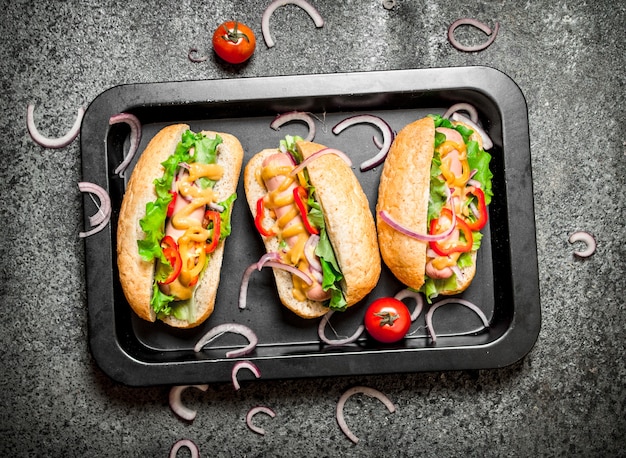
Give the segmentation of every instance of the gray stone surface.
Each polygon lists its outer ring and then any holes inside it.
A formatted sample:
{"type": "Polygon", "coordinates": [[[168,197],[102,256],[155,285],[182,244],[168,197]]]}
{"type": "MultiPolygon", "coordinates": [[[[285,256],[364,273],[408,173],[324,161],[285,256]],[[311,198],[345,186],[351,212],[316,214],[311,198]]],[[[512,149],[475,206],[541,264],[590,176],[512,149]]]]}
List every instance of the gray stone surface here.
{"type": "MultiPolygon", "coordinates": [[[[261,39],[261,13],[270,0],[193,2],[107,1],[0,2],[0,217],[2,221],[0,335],[0,455],[5,456],[166,456],[172,444],[183,436],[197,441],[203,456],[607,456],[626,456],[625,273],[626,98],[625,77],[626,57],[625,2],[566,0],[523,2],[397,1],[394,10],[385,10],[380,0],[313,1],[326,20],[325,27],[317,30],[304,12],[293,6],[278,9],[271,21],[276,47],[268,50],[261,39]],[[185,393],[184,401],[200,413],[193,424],[181,423],[168,408],[168,387],[130,388],[114,383],[96,367],[88,348],[83,242],[76,235],[83,229],[79,141],[61,150],[46,150],[33,143],[26,129],[26,104],[36,103],[39,129],[50,137],[63,134],[72,124],[77,106],[86,105],[105,89],[123,83],[456,66],[487,65],[505,72],[517,82],[528,100],[543,324],[539,338],[529,355],[517,364],[497,370],[252,382],[236,393],[229,384],[212,385],[207,392],[185,393]],[[261,41],[250,63],[237,69],[212,60],[193,65],[185,58],[190,45],[208,50],[212,28],[230,17],[251,24],[261,41]],[[446,38],[447,25],[463,15],[502,25],[495,43],[482,53],[463,53],[451,47],[446,38]],[[355,384],[370,385],[385,392],[399,408],[389,416],[376,401],[365,398],[350,402],[346,409],[352,429],[362,440],[356,447],[343,436],[334,420],[335,404],[342,391],[355,384]],[[593,232],[599,242],[596,254],[584,262],[574,258],[567,236],[579,228],[593,232]],[[244,419],[249,406],[270,405],[278,414],[275,419],[257,418],[269,433],[264,438],[247,431],[244,419]]],[[[480,36],[466,31],[468,41],[480,36]]]]}

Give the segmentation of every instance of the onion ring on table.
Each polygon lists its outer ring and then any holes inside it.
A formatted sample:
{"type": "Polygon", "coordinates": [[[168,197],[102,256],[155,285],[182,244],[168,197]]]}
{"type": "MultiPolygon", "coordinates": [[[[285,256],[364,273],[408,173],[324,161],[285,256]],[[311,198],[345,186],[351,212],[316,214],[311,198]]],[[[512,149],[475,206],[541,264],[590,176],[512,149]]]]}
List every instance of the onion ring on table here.
{"type": "Polygon", "coordinates": [[[395,413],[396,408],[391,400],[381,392],[370,387],[362,386],[356,386],[349,389],[341,395],[336,407],[336,418],[339,426],[343,433],[354,443],[358,443],[359,439],[351,431],[346,423],[343,411],[346,402],[353,394],[364,394],[368,396],[376,398],[382,402],[387,408],[390,413],[395,413]]]}
{"type": "Polygon", "coordinates": [[[477,123],[478,121],[478,112],[474,106],[468,103],[458,103],[449,107],[447,111],[443,114],[443,118],[447,119],[455,113],[462,111],[467,112],[472,122],[477,123]]]}
{"type": "Polygon", "coordinates": [[[578,231],[571,234],[568,240],[571,244],[578,242],[584,242],[586,246],[586,249],[574,251],[574,255],[581,258],[586,258],[594,254],[597,246],[595,239],[591,233],[584,231],[578,231]]]}
{"type": "Polygon", "coordinates": [[[174,443],[170,451],[169,458],[176,458],[179,450],[183,447],[187,447],[189,450],[192,458],[199,458],[200,456],[199,449],[197,445],[192,441],[188,439],[181,439],[174,443]]]}
{"type": "Polygon", "coordinates": [[[323,27],[324,21],[318,11],[310,4],[304,0],[274,0],[264,11],[262,15],[262,34],[268,48],[274,47],[275,43],[271,36],[269,24],[270,17],[277,8],[289,4],[293,4],[305,10],[308,15],[312,18],[317,28],[323,27]]]}
{"type": "Polygon", "coordinates": [[[169,403],[170,407],[175,414],[181,418],[188,421],[193,421],[198,413],[182,404],[181,398],[182,392],[191,387],[196,388],[204,392],[208,389],[208,384],[203,384],[201,385],[186,385],[174,386],[170,389],[169,398],[169,403]]]}
{"type": "Polygon", "coordinates": [[[395,0],[383,0],[382,2],[383,8],[389,10],[393,9],[394,6],[395,8],[396,2],[395,0]]]}
{"type": "Polygon", "coordinates": [[[311,162],[315,160],[321,156],[328,154],[335,154],[345,162],[349,166],[353,165],[351,159],[343,152],[339,150],[332,148],[324,148],[314,153],[305,159],[293,169],[291,170],[290,175],[295,176],[301,171],[311,162]]]}
{"type": "Polygon", "coordinates": [[[483,141],[483,149],[486,151],[493,147],[493,142],[484,129],[470,119],[458,113],[453,113],[451,117],[455,121],[464,123],[468,125],[478,133],[481,137],[483,141]]]}
{"type": "Polygon", "coordinates": [[[233,358],[245,355],[254,350],[258,342],[258,339],[256,335],[251,329],[244,325],[235,323],[227,323],[218,325],[211,329],[200,338],[194,347],[194,351],[197,353],[201,351],[203,347],[215,338],[227,333],[235,333],[243,336],[250,342],[246,346],[238,350],[233,350],[226,353],[226,358],[233,358]]]}
{"type": "Polygon", "coordinates": [[[239,370],[244,369],[249,369],[257,379],[261,376],[259,368],[255,364],[250,361],[239,361],[234,364],[231,377],[235,390],[240,390],[240,385],[237,377],[239,370]]]}
{"type": "Polygon", "coordinates": [[[365,329],[365,327],[362,323],[353,334],[347,338],[334,340],[328,339],[325,335],[325,329],[329,322],[330,317],[335,313],[332,309],[322,317],[318,326],[318,334],[321,340],[325,343],[331,346],[335,346],[344,345],[355,342],[361,335],[365,329]]]}
{"type": "Polygon", "coordinates": [[[434,344],[437,338],[433,325],[432,320],[435,310],[444,305],[452,303],[462,305],[470,309],[476,313],[482,321],[485,328],[489,328],[489,321],[483,311],[477,306],[470,301],[459,298],[451,298],[442,300],[431,306],[427,313],[425,317],[427,327],[431,335],[431,339],[434,344]]]}
{"type": "Polygon", "coordinates": [[[120,113],[110,117],[109,122],[109,126],[120,123],[126,123],[130,128],[130,142],[129,149],[122,163],[114,170],[114,174],[118,174],[122,178],[124,172],[134,157],[138,149],[142,134],[141,127],[141,123],[137,117],[129,113],[120,113]]]}
{"type": "MultiPolygon", "coordinates": [[[[364,123],[372,124],[379,128],[383,136],[383,144],[379,147],[380,151],[375,156],[365,161],[360,164],[360,171],[366,171],[375,167],[384,161],[388,153],[395,136],[394,132],[387,122],[381,118],[373,115],[364,114],[349,117],[339,122],[332,128],[332,132],[337,135],[347,128],[354,125],[364,123]]],[[[378,146],[378,141],[376,137],[374,137],[374,143],[378,146]]]]}
{"type": "Polygon", "coordinates": [[[270,127],[275,130],[279,130],[281,126],[289,122],[296,121],[301,121],[307,124],[309,131],[307,135],[304,139],[306,141],[313,141],[316,133],[316,129],[314,120],[308,113],[299,111],[292,111],[277,115],[275,119],[271,122],[270,127]]]}
{"type": "Polygon", "coordinates": [[[200,51],[196,48],[191,47],[188,53],[188,58],[191,62],[198,63],[204,62],[208,59],[209,55],[203,55],[199,57],[196,57],[196,55],[200,51]]]}
{"type": "Polygon", "coordinates": [[[487,25],[475,19],[469,18],[462,18],[453,22],[448,29],[448,38],[453,47],[461,51],[467,52],[482,51],[491,45],[494,41],[499,30],[499,23],[496,22],[493,30],[487,25]],[[472,46],[463,45],[454,37],[455,29],[462,25],[469,25],[479,29],[489,36],[489,39],[485,42],[481,44],[472,46]]]}
{"type": "Polygon", "coordinates": [[[248,412],[246,416],[246,423],[249,429],[254,432],[261,435],[265,435],[265,429],[255,426],[252,422],[253,417],[258,413],[264,413],[268,415],[273,418],[276,416],[275,412],[271,409],[267,407],[261,406],[252,407],[248,412]]]}
{"type": "Polygon", "coordinates": [[[110,196],[102,187],[90,182],[79,182],[78,185],[80,191],[96,195],[100,201],[98,212],[96,214],[89,217],[90,226],[95,226],[94,228],[88,231],[84,232],[83,231],[79,232],[79,237],[84,238],[101,231],[109,222],[112,211],[110,196]]]}
{"type": "Polygon", "coordinates": [[[77,116],[73,125],[65,135],[57,138],[49,138],[40,133],[37,128],[34,121],[34,104],[29,104],[27,107],[27,128],[32,139],[38,144],[46,148],[59,149],[68,145],[78,136],[85,111],[83,107],[78,107],[77,116]]]}
{"type": "Polygon", "coordinates": [[[424,304],[424,300],[422,294],[412,290],[409,288],[405,288],[397,293],[394,297],[396,299],[402,301],[407,298],[411,298],[416,301],[416,305],[414,310],[410,316],[412,322],[415,321],[420,314],[423,308],[424,304]]]}

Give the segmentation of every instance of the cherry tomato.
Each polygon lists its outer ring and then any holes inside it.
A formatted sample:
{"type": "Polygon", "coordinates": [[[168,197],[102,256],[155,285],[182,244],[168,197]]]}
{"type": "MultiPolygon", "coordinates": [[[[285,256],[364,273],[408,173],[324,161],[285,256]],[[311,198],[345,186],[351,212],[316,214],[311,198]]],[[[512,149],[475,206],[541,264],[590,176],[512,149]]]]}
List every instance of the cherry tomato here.
{"type": "Polygon", "coordinates": [[[403,302],[392,297],[384,297],[375,300],[367,309],[364,320],[367,332],[377,341],[385,343],[391,343],[396,342],[404,338],[410,328],[411,322],[410,312],[403,302]]]}
{"type": "Polygon", "coordinates": [[[235,21],[228,21],[219,25],[213,35],[212,41],[213,47],[217,55],[228,63],[235,64],[241,63],[249,59],[255,51],[256,39],[252,30],[247,26],[235,21]]]}

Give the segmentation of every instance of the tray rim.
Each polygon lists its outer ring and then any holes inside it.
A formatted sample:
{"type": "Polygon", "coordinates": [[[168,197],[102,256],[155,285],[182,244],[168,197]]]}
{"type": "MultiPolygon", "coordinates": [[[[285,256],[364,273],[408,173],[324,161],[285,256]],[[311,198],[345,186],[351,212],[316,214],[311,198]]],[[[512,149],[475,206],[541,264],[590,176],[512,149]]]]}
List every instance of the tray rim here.
{"type": "MultiPolygon", "coordinates": [[[[252,356],[245,358],[261,364],[266,379],[278,379],[452,370],[495,369],[513,364],[528,354],[535,344],[541,327],[541,319],[534,205],[527,104],[521,89],[509,76],[494,68],[481,66],[437,68],[255,77],[225,79],[132,83],[114,86],[101,93],[88,105],[81,128],[82,179],[101,185],[109,192],[109,178],[105,167],[97,167],[98,158],[82,153],[91,149],[88,143],[94,139],[106,141],[108,117],[146,104],[133,99],[134,88],[156,87],[164,94],[171,93],[166,89],[183,84],[196,90],[190,94],[189,103],[202,103],[228,102],[242,98],[242,94],[252,94],[259,83],[263,81],[264,93],[255,95],[256,100],[283,98],[301,98],[320,95],[318,88],[323,83],[324,96],[345,96],[348,82],[353,89],[350,93],[361,95],[394,91],[432,91],[468,89],[478,91],[493,100],[501,112],[503,142],[523,145],[525,151],[505,156],[506,170],[525,171],[529,179],[524,183],[515,183],[524,193],[521,199],[507,199],[507,214],[532,216],[532,221],[525,221],[526,229],[530,223],[533,230],[521,232],[516,224],[509,224],[509,247],[511,259],[515,259],[515,254],[525,253],[524,272],[511,262],[513,299],[525,298],[524,316],[514,313],[509,328],[496,340],[483,345],[456,347],[434,347],[415,349],[376,349],[377,355],[419,351],[421,356],[427,355],[421,367],[377,372],[352,370],[328,373],[318,370],[313,374],[306,369],[322,357],[329,363],[316,366],[333,367],[348,355],[356,361],[351,367],[360,366],[360,359],[372,357],[370,352],[357,351],[264,357],[252,356]],[[463,361],[462,365],[441,364],[443,350],[447,361],[463,361]],[[511,119],[526,129],[510,129],[511,119]],[[506,343],[515,338],[517,345],[513,348],[506,343]],[[316,80],[316,84],[300,84],[312,78],[316,80]],[[195,92],[205,94],[205,98],[194,97],[195,92]],[[421,81],[428,81],[428,88],[421,87],[421,81]],[[473,358],[467,358],[467,351],[472,352],[473,358]],[[490,84],[495,79],[499,84],[490,84]]],[[[177,362],[151,363],[134,358],[120,345],[115,327],[113,306],[96,308],[90,298],[90,287],[95,281],[112,279],[111,265],[114,258],[94,259],[93,248],[111,239],[112,228],[110,223],[103,231],[84,240],[90,350],[99,367],[112,379],[125,385],[142,386],[206,382],[206,374],[212,374],[212,379],[228,381],[233,359],[206,360],[202,359],[177,362]]],[[[86,202],[88,196],[84,196],[84,219],[88,218],[86,202]]],[[[507,189],[512,183],[505,174],[507,189]]],[[[167,104],[168,100],[161,98],[158,104],[167,104]]]]}

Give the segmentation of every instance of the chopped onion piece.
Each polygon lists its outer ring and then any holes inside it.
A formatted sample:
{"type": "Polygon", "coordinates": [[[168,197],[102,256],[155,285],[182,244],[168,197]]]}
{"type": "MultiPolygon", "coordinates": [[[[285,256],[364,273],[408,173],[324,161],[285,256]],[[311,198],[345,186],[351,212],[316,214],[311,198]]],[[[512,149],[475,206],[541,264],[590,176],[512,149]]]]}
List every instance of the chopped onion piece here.
{"type": "Polygon", "coordinates": [[[176,458],[178,452],[182,447],[186,447],[190,450],[191,458],[199,458],[200,456],[199,450],[197,445],[192,441],[188,439],[182,439],[175,442],[170,451],[169,458],[176,458]]]}
{"type": "Polygon", "coordinates": [[[486,151],[493,147],[493,143],[491,139],[487,134],[485,130],[481,128],[478,124],[474,122],[470,119],[464,116],[457,113],[452,114],[452,119],[455,121],[464,123],[468,125],[478,133],[482,137],[483,143],[483,149],[486,151]]]}
{"type": "Polygon", "coordinates": [[[255,364],[250,361],[239,361],[234,364],[232,372],[232,380],[235,390],[240,390],[240,385],[237,378],[237,375],[240,369],[249,369],[254,375],[257,379],[261,376],[259,368],[255,364]]]}
{"type": "Polygon", "coordinates": [[[268,48],[272,48],[275,44],[273,38],[271,37],[269,23],[270,17],[277,8],[289,4],[293,4],[305,10],[307,13],[313,20],[317,28],[323,27],[324,21],[318,11],[310,4],[304,0],[274,0],[264,11],[262,17],[262,34],[268,48]]]}
{"type": "Polygon", "coordinates": [[[412,290],[409,288],[405,288],[399,292],[393,297],[396,299],[402,301],[403,299],[410,298],[414,299],[416,302],[416,306],[410,317],[412,322],[415,321],[420,314],[423,308],[424,300],[422,294],[412,290]]]}
{"type": "Polygon", "coordinates": [[[583,231],[577,231],[570,235],[569,239],[569,243],[573,244],[577,242],[583,242],[586,244],[586,248],[582,250],[575,251],[574,254],[579,257],[584,258],[588,257],[594,254],[596,249],[596,242],[593,236],[589,232],[583,231]]]}
{"type": "Polygon", "coordinates": [[[80,191],[95,194],[98,198],[100,202],[98,213],[96,215],[92,215],[89,219],[91,226],[97,226],[88,231],[84,232],[83,231],[79,232],[79,237],[84,238],[101,231],[109,222],[112,210],[110,197],[106,190],[96,184],[88,182],[79,182],[78,185],[80,191]]]}
{"type": "MultiPolygon", "coordinates": [[[[356,124],[367,123],[372,124],[379,128],[383,135],[383,142],[379,152],[374,157],[360,164],[360,171],[366,171],[377,166],[384,161],[394,140],[395,135],[388,123],[381,118],[373,115],[363,114],[365,115],[356,115],[345,119],[337,124],[332,128],[332,132],[336,135],[340,133],[345,129],[356,124]]],[[[374,142],[376,143],[377,139],[375,138],[374,142]]]]}
{"type": "Polygon", "coordinates": [[[183,405],[181,398],[182,392],[191,387],[196,388],[204,392],[209,388],[207,384],[202,385],[186,385],[174,386],[170,389],[169,400],[170,407],[175,414],[181,418],[188,421],[192,421],[195,419],[197,412],[183,405]]]}
{"type": "Polygon", "coordinates": [[[265,429],[255,426],[252,422],[253,417],[258,413],[264,413],[268,415],[273,418],[276,416],[275,412],[271,409],[267,407],[261,406],[252,407],[248,412],[246,416],[246,423],[250,430],[258,434],[263,435],[265,434],[265,429]]]}
{"type": "Polygon", "coordinates": [[[490,27],[483,23],[475,19],[469,18],[461,18],[451,24],[448,29],[448,38],[451,44],[457,49],[465,52],[482,51],[491,45],[494,41],[499,30],[499,23],[496,22],[494,27],[493,34],[490,27]],[[467,46],[460,43],[454,36],[454,32],[460,25],[470,25],[479,29],[490,36],[488,40],[482,44],[471,46],[467,46]]]}
{"type": "Polygon", "coordinates": [[[73,125],[67,133],[61,137],[55,138],[50,138],[43,135],[38,131],[34,121],[34,104],[29,104],[27,107],[27,127],[32,139],[38,144],[46,148],[57,149],[62,148],[68,145],[78,136],[85,111],[83,107],[78,107],[77,117],[75,120],[73,125]]]}
{"type": "Polygon", "coordinates": [[[352,165],[350,158],[343,152],[339,150],[332,148],[324,148],[314,153],[305,159],[297,166],[291,170],[290,175],[295,176],[309,164],[313,161],[322,156],[328,154],[333,154],[337,156],[343,160],[348,166],[352,165]]]}
{"type": "Polygon", "coordinates": [[[475,123],[479,122],[478,121],[478,114],[476,108],[472,105],[468,103],[458,103],[453,105],[446,111],[442,117],[446,119],[450,118],[453,114],[462,111],[466,112],[470,115],[470,119],[475,123]]]}
{"type": "Polygon", "coordinates": [[[489,321],[484,313],[480,308],[470,301],[459,298],[449,298],[438,302],[430,307],[427,313],[425,318],[427,327],[431,335],[432,342],[435,343],[437,338],[432,322],[433,315],[435,310],[444,305],[448,304],[453,303],[465,306],[471,309],[479,316],[482,321],[485,328],[489,328],[489,321]]]}
{"type": "Polygon", "coordinates": [[[382,4],[385,9],[389,10],[393,9],[396,4],[395,0],[383,0],[382,4]]]}
{"type": "Polygon", "coordinates": [[[302,121],[306,123],[310,132],[307,135],[304,139],[306,141],[311,141],[315,138],[316,129],[314,121],[312,117],[308,114],[304,112],[296,111],[291,111],[277,116],[270,125],[271,128],[275,130],[279,130],[281,126],[289,122],[296,121],[302,121]]]}
{"type": "Polygon", "coordinates": [[[209,55],[203,55],[199,57],[197,55],[199,51],[197,48],[190,48],[189,52],[188,53],[188,58],[191,62],[198,63],[204,62],[208,59],[209,55]]]}
{"type": "Polygon", "coordinates": [[[331,310],[322,317],[318,326],[318,334],[321,340],[325,343],[332,346],[344,345],[355,342],[359,338],[363,332],[366,327],[362,324],[358,327],[354,334],[346,338],[342,339],[333,340],[329,339],[325,336],[325,329],[329,322],[330,317],[331,317],[335,311],[331,310]]]}
{"type": "Polygon", "coordinates": [[[114,173],[122,177],[124,172],[134,157],[138,148],[141,138],[142,133],[141,130],[141,124],[139,120],[136,116],[129,113],[119,113],[119,114],[111,116],[109,120],[109,125],[113,125],[119,123],[125,123],[129,125],[131,131],[130,134],[130,143],[128,152],[122,163],[115,169],[114,173]]]}
{"type": "Polygon", "coordinates": [[[227,332],[239,334],[245,337],[250,342],[246,346],[238,350],[233,350],[226,353],[226,358],[233,358],[242,356],[247,354],[254,350],[258,342],[258,339],[256,335],[251,329],[244,325],[235,323],[224,323],[226,324],[218,325],[211,329],[203,336],[199,339],[194,348],[196,353],[201,351],[203,347],[213,339],[227,332]]]}
{"type": "Polygon", "coordinates": [[[264,267],[271,267],[286,270],[302,279],[306,284],[311,285],[313,280],[303,272],[293,266],[281,262],[279,254],[275,252],[271,252],[262,256],[259,261],[248,266],[244,272],[240,288],[239,303],[239,309],[245,309],[246,307],[247,298],[246,298],[249,280],[254,270],[260,270],[264,267]]]}
{"type": "Polygon", "coordinates": [[[341,395],[336,407],[336,418],[339,426],[343,433],[354,443],[358,443],[359,439],[351,431],[347,425],[344,416],[343,409],[346,402],[351,396],[358,393],[379,399],[387,408],[390,413],[394,413],[396,409],[395,406],[391,400],[381,392],[370,387],[360,386],[356,386],[349,389],[341,395]]]}
{"type": "Polygon", "coordinates": [[[456,224],[456,216],[455,212],[452,212],[452,219],[450,227],[445,231],[439,234],[434,235],[418,233],[412,230],[407,228],[393,219],[385,210],[382,210],[378,213],[382,220],[394,229],[412,238],[426,242],[443,240],[448,237],[454,231],[456,224]]]}

